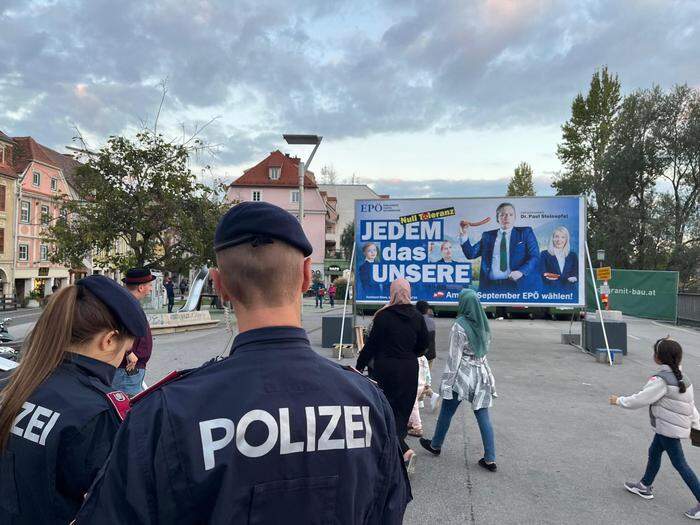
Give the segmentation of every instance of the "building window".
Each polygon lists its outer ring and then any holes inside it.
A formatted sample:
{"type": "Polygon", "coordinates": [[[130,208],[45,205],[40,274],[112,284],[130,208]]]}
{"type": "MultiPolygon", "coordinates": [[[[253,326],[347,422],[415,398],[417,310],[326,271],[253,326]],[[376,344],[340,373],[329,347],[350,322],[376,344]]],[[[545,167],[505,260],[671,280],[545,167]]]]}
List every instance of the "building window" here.
{"type": "Polygon", "coordinates": [[[29,246],[26,244],[19,244],[18,247],[18,260],[21,261],[28,261],[29,257],[29,246]]]}
{"type": "Polygon", "coordinates": [[[21,201],[20,218],[20,222],[25,223],[29,223],[30,221],[30,203],[26,201],[21,201]]]}
{"type": "Polygon", "coordinates": [[[45,205],[41,205],[41,221],[42,225],[48,225],[50,222],[51,217],[50,214],[49,210],[49,206],[45,205]]]}
{"type": "Polygon", "coordinates": [[[256,202],[260,202],[261,201],[262,193],[261,191],[255,190],[253,191],[252,192],[252,201],[256,202]]]}
{"type": "Polygon", "coordinates": [[[4,228],[0,228],[0,254],[4,254],[5,253],[4,248],[5,230],[4,228]]]}
{"type": "Polygon", "coordinates": [[[58,189],[58,183],[57,178],[53,177],[51,179],[51,190],[53,191],[57,191],[58,189]]]}
{"type": "Polygon", "coordinates": [[[281,167],[269,167],[269,178],[272,180],[278,180],[280,179],[281,171],[281,167]]]}
{"type": "Polygon", "coordinates": [[[4,185],[0,185],[0,212],[2,212],[6,211],[6,186],[4,185]]]}
{"type": "Polygon", "coordinates": [[[6,163],[5,154],[5,149],[6,149],[4,145],[0,144],[0,163],[4,164],[6,163]]]}
{"type": "Polygon", "coordinates": [[[43,261],[47,261],[48,259],[48,245],[43,244],[41,245],[40,246],[40,260],[43,261]]]}
{"type": "Polygon", "coordinates": [[[41,182],[41,173],[34,171],[33,173],[33,177],[32,182],[33,186],[40,186],[41,182]]]}
{"type": "Polygon", "coordinates": [[[299,201],[299,194],[300,196],[299,190],[291,190],[290,193],[290,202],[293,203],[298,203],[299,201]]]}

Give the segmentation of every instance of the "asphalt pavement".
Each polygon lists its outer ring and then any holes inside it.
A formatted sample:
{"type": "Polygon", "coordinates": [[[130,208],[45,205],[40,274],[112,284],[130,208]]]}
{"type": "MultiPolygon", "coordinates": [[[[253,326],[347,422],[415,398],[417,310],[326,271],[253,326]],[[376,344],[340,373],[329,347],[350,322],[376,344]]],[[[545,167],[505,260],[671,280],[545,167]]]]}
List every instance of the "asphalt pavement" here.
{"type": "MultiPolygon", "coordinates": [[[[630,394],[639,390],[656,367],[652,360],[652,342],[669,334],[680,342],[684,349],[684,373],[700,382],[700,330],[628,318],[628,354],[622,364],[612,367],[596,362],[591,356],[560,342],[561,333],[569,331],[569,322],[540,320],[513,320],[491,321],[493,341],[489,357],[499,395],[491,412],[496,438],[498,472],[492,474],[476,465],[483,452],[476,422],[468,406],[462,406],[455,416],[440,457],[433,457],[419,447],[416,439],[411,437],[418,453],[417,471],[412,480],[413,499],[404,518],[407,524],[439,523],[443,524],[578,523],[604,524],[687,523],[682,513],[694,504],[693,497],[666,458],[654,486],[655,499],[647,501],[626,492],[621,484],[627,480],[639,481],[645,466],[647,449],[653,436],[645,410],[631,411],[607,405],[608,394],[630,394]]],[[[146,378],[149,384],[174,369],[190,368],[229,351],[231,336],[222,324],[212,329],[156,336],[146,378]]],[[[315,350],[331,359],[331,350],[320,348],[322,315],[338,315],[341,308],[318,310],[309,302],[305,303],[303,320],[315,350]]],[[[437,319],[437,360],[433,368],[433,386],[438,385],[445,358],[452,319],[437,319]]],[[[700,474],[700,450],[685,442],[684,449],[689,463],[700,474]]],[[[437,415],[422,410],[425,435],[431,436],[437,415]]],[[[357,317],[360,323],[368,323],[370,318],[357,317]]],[[[580,325],[574,324],[573,330],[580,333],[580,325]]]]}

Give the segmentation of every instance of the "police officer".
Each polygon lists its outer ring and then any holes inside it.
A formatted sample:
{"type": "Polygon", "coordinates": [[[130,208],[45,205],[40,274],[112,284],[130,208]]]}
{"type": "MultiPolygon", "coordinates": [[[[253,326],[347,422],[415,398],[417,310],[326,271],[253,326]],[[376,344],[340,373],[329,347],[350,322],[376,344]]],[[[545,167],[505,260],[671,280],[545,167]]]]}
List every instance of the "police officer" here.
{"type": "Polygon", "coordinates": [[[233,302],[239,330],[228,357],[184,373],[173,380],[145,392],[132,408],[115,441],[114,449],[78,515],[76,523],[179,523],[288,523],[311,524],[400,523],[411,495],[398,444],[391,408],[378,387],[355,371],[344,368],[314,353],[301,323],[300,302],[311,281],[311,246],[297,220],[283,209],[263,202],[245,202],[234,207],[221,219],[215,234],[218,268],[212,275],[221,298],[233,302]]]}
{"type": "Polygon", "coordinates": [[[128,398],[124,393],[113,390],[110,386],[117,366],[136,336],[144,336],[146,329],[146,319],[138,303],[123,287],[103,276],[90,276],[55,293],[28,338],[20,364],[0,386],[4,387],[0,395],[0,523],[5,525],[24,524],[66,524],[74,518],[93,480],[109,454],[112,442],[128,406],[128,398]]]}

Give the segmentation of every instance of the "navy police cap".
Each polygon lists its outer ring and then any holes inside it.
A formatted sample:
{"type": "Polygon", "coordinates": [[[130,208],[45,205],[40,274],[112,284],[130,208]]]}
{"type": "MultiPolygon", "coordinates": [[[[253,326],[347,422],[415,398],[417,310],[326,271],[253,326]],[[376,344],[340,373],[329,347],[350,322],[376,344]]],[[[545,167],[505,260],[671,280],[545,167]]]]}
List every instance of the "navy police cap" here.
{"type": "Polygon", "coordinates": [[[146,335],[148,327],[147,320],[139,302],[122,286],[116,282],[102,275],[91,275],[76,282],[76,286],[82,286],[88,290],[98,298],[101,302],[105,304],[110,311],[132,336],[137,337],[142,337],[146,335]]]}
{"type": "Polygon", "coordinates": [[[312,254],[312,247],[305,234],[299,222],[293,215],[279,207],[265,202],[244,202],[234,206],[222,217],[217,226],[214,239],[214,247],[216,251],[246,243],[250,243],[254,246],[271,243],[275,240],[281,241],[294,247],[301,251],[306,258],[312,254]]]}

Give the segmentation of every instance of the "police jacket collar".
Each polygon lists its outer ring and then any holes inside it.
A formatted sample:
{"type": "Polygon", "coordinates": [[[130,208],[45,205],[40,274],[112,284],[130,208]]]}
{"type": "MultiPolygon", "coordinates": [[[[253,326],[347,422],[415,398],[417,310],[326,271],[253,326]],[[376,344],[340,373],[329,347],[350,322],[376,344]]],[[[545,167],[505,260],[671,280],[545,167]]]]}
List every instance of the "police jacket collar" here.
{"type": "Polygon", "coordinates": [[[267,327],[250,330],[239,334],[235,337],[230,353],[231,356],[236,352],[241,352],[251,350],[255,350],[257,345],[264,344],[272,344],[284,342],[288,344],[291,343],[297,343],[305,346],[309,346],[309,341],[306,332],[303,328],[287,326],[277,326],[273,327],[267,327]]]}
{"type": "Polygon", "coordinates": [[[108,386],[112,384],[116,369],[115,367],[102,361],[79,354],[73,353],[67,353],[64,363],[65,365],[76,369],[81,373],[95,377],[108,386]]]}

